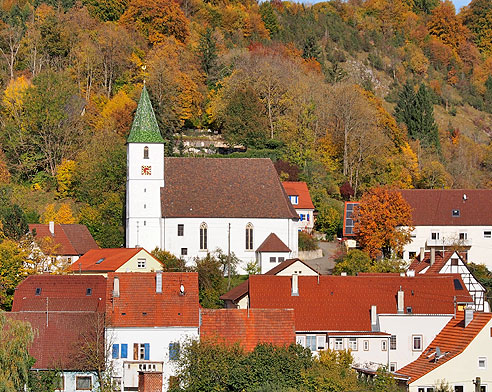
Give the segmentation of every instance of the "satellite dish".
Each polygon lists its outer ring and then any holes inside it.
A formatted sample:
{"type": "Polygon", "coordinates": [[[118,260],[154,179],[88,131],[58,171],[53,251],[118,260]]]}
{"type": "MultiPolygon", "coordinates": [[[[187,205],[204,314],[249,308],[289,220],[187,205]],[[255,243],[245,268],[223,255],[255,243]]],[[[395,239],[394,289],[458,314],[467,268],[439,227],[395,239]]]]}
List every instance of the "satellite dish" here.
{"type": "Polygon", "coordinates": [[[436,357],[440,357],[442,355],[441,352],[440,348],[438,347],[436,347],[436,357]]]}
{"type": "Polygon", "coordinates": [[[185,291],[185,289],[184,285],[181,284],[180,287],[180,294],[183,295],[184,295],[185,291]]]}

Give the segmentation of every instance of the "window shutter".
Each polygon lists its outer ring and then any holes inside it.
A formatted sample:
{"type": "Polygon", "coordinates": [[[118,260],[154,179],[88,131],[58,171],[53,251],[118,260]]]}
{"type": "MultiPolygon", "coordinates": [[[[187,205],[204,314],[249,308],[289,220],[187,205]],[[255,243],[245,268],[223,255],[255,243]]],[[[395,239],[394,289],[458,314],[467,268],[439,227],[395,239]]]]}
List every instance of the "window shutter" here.
{"type": "Polygon", "coordinates": [[[121,344],[121,358],[127,358],[128,356],[128,345],[126,344],[121,344]]]}
{"type": "Polygon", "coordinates": [[[119,344],[113,344],[112,349],[112,358],[114,359],[118,359],[119,357],[119,344]]]}
{"type": "Polygon", "coordinates": [[[177,360],[179,357],[179,343],[170,343],[169,346],[169,359],[172,360],[177,360]]]}
{"type": "Polygon", "coordinates": [[[304,347],[306,347],[306,336],[296,336],[296,343],[304,347]]]}
{"type": "Polygon", "coordinates": [[[326,337],[326,336],[322,335],[324,336],[317,336],[317,349],[319,350],[323,350],[325,349],[326,337]]]}
{"type": "Polygon", "coordinates": [[[133,358],[134,360],[138,360],[139,359],[138,356],[138,343],[134,343],[133,350],[133,358]]]}
{"type": "Polygon", "coordinates": [[[144,346],[144,358],[145,360],[149,360],[150,356],[150,345],[149,343],[145,343],[144,346]]]}

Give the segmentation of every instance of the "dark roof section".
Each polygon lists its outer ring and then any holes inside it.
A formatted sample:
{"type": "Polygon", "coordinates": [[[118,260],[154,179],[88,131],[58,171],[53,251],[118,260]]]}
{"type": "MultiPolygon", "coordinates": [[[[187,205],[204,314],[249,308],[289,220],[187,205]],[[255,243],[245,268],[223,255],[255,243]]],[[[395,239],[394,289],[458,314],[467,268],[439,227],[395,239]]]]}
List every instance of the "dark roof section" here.
{"type": "Polygon", "coordinates": [[[47,237],[52,238],[55,244],[59,244],[59,248],[55,249],[55,253],[59,255],[73,256],[85,254],[89,249],[98,249],[99,247],[85,225],[77,224],[54,224],[54,234],[53,236],[49,229],[49,224],[29,224],[29,231],[32,233],[34,229],[36,232],[36,239],[47,237]]]}
{"type": "Polygon", "coordinates": [[[480,189],[473,190],[453,189],[446,190],[440,189],[413,189],[411,190],[400,190],[402,195],[412,208],[413,226],[485,226],[492,225],[492,209],[490,205],[492,198],[492,190],[480,189]],[[453,215],[453,210],[459,211],[453,215]]]}
{"type": "Polygon", "coordinates": [[[227,344],[233,344],[238,343],[247,351],[253,350],[259,343],[268,343],[279,346],[283,346],[295,343],[294,312],[292,309],[201,309],[201,315],[200,338],[223,341],[227,344]]]}
{"type": "Polygon", "coordinates": [[[99,275],[49,275],[34,275],[30,276],[20,283],[15,291],[12,311],[47,311],[79,311],[104,312],[105,308],[106,290],[106,278],[99,275]]]}
{"type": "Polygon", "coordinates": [[[165,185],[161,190],[161,209],[163,217],[187,217],[210,218],[216,217],[241,218],[281,218],[298,219],[298,215],[288,199],[271,160],[262,158],[242,158],[238,159],[218,158],[165,158],[165,185]]]}
{"type": "Polygon", "coordinates": [[[294,258],[292,259],[288,259],[283,262],[265,273],[265,275],[276,275],[280,272],[284,270],[284,269],[297,262],[299,262],[303,264],[310,269],[318,274],[318,271],[317,271],[313,268],[298,258],[294,258]]]}
{"type": "Polygon", "coordinates": [[[246,280],[237,286],[233,288],[226,293],[221,296],[220,297],[221,300],[230,300],[234,302],[236,302],[246,295],[248,293],[249,287],[249,280],[246,280]]]}
{"type": "Polygon", "coordinates": [[[291,251],[284,243],[275,233],[271,233],[263,242],[258,248],[256,251],[259,252],[291,252],[291,251]]]}

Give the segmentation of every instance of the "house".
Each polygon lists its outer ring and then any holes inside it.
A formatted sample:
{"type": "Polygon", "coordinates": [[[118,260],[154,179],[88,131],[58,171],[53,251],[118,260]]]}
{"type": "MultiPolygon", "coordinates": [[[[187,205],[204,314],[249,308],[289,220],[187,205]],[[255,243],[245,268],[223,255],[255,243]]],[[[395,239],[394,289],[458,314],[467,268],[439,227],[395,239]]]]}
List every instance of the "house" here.
{"type": "Polygon", "coordinates": [[[106,338],[112,348],[111,355],[115,381],[123,391],[135,391],[139,386],[139,372],[161,373],[162,391],[167,390],[169,384],[174,382],[175,362],[178,357],[180,346],[187,340],[199,337],[198,273],[163,273],[158,271],[154,273],[108,273],[108,281],[106,297],[106,316],[108,320],[108,326],[106,330],[106,338]]]}
{"type": "Polygon", "coordinates": [[[144,86],[127,143],[126,242],[127,247],[161,248],[191,263],[195,257],[203,257],[219,248],[225,252],[232,251],[243,263],[238,267],[243,271],[247,263],[256,261],[256,250],[272,232],[289,248],[288,257],[296,257],[298,250],[298,215],[287,197],[271,160],[263,159],[164,158],[164,143],[152,108],[147,90],[144,86]]]}
{"type": "Polygon", "coordinates": [[[309,233],[313,232],[315,219],[314,214],[314,208],[306,182],[283,181],[282,184],[289,198],[289,199],[299,216],[299,230],[305,231],[309,233]]]}
{"type": "Polygon", "coordinates": [[[452,392],[465,392],[480,391],[486,392],[492,390],[492,381],[489,361],[492,351],[492,313],[474,313],[472,309],[468,309],[463,312],[458,312],[455,318],[453,317],[417,359],[399,370],[398,372],[408,376],[409,380],[407,382],[409,392],[433,392],[442,380],[449,384],[452,392]]]}
{"type": "Polygon", "coordinates": [[[162,270],[162,263],[146,250],[142,248],[106,248],[102,249],[94,249],[89,251],[69,267],[71,272],[81,274],[98,274],[106,276],[110,272],[153,272],[162,270]]]}
{"type": "Polygon", "coordinates": [[[436,248],[431,248],[431,252],[426,252],[421,247],[421,253],[412,262],[408,268],[408,272],[414,274],[425,274],[456,273],[460,274],[462,279],[465,284],[467,289],[474,300],[474,310],[481,311],[490,312],[490,306],[486,298],[486,289],[475,277],[470,271],[464,258],[458,251],[436,251],[436,248]]]}
{"type": "Polygon", "coordinates": [[[267,343],[279,346],[285,346],[295,343],[294,311],[290,309],[201,309],[200,340],[209,340],[221,342],[228,344],[238,344],[247,351],[252,351],[259,343],[267,343]]]}
{"type": "MultiPolygon", "coordinates": [[[[89,351],[97,346],[97,342],[103,342],[104,330],[104,319],[106,288],[106,279],[100,276],[38,275],[33,275],[21,282],[17,288],[14,297],[12,312],[7,313],[8,317],[29,322],[36,333],[28,353],[36,360],[31,370],[40,371],[57,369],[62,371],[62,382],[59,390],[63,392],[97,389],[97,373],[88,359],[96,360],[97,356],[86,356],[89,351]]],[[[105,352],[101,346],[99,352],[105,352]]],[[[100,360],[105,360],[101,355],[100,360]]]]}
{"type": "Polygon", "coordinates": [[[263,274],[267,272],[271,269],[275,267],[280,263],[282,263],[290,257],[291,251],[280,239],[275,233],[271,233],[265,240],[256,250],[256,261],[260,268],[261,273],[263,274]]]}
{"type": "MultiPolygon", "coordinates": [[[[420,252],[421,247],[429,251],[433,248],[446,251],[460,250],[466,254],[465,260],[480,264],[484,264],[492,271],[492,261],[489,250],[492,246],[492,209],[488,207],[492,198],[492,190],[482,189],[473,190],[451,189],[408,189],[400,191],[403,197],[412,209],[412,222],[414,229],[411,235],[411,242],[404,247],[403,260],[412,261],[420,252]]],[[[345,204],[343,233],[346,238],[354,238],[352,213],[358,202],[349,202],[345,204]]]]}
{"type": "Polygon", "coordinates": [[[339,350],[352,349],[355,365],[373,368],[384,365],[392,370],[414,361],[454,315],[459,306],[472,303],[472,299],[459,275],[454,274],[424,275],[413,277],[401,276],[397,274],[378,274],[363,276],[300,276],[295,274],[291,276],[259,275],[252,275],[242,290],[235,288],[221,298],[229,301],[236,304],[254,309],[294,309],[296,336],[297,342],[315,352],[328,348],[339,350]]]}
{"type": "MultiPolygon", "coordinates": [[[[297,258],[293,259],[289,259],[269,270],[264,274],[268,275],[289,276],[295,275],[294,274],[306,276],[316,276],[320,274],[317,271],[301,260],[297,258]]],[[[249,301],[248,291],[249,289],[249,281],[246,280],[220,297],[224,302],[226,308],[232,308],[247,309],[249,301]]]]}
{"type": "Polygon", "coordinates": [[[53,221],[48,224],[29,224],[29,233],[33,236],[34,240],[41,249],[46,248],[46,244],[49,243],[49,247],[53,254],[45,255],[52,259],[52,265],[54,261],[60,261],[69,265],[76,261],[89,250],[94,249],[98,249],[99,247],[85,225],[77,224],[55,224],[53,221]]]}

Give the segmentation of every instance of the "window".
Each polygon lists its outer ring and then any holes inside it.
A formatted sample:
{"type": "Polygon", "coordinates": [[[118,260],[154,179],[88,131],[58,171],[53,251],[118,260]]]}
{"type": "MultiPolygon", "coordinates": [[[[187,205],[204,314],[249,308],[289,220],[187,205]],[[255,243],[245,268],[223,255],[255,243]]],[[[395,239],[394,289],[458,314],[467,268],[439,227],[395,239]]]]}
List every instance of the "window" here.
{"type": "Polygon", "coordinates": [[[397,368],[397,363],[395,362],[391,362],[390,365],[390,369],[389,367],[390,372],[396,372],[397,368]]]}
{"type": "Polygon", "coordinates": [[[76,390],[91,390],[92,388],[92,378],[89,376],[76,376],[76,390]]]}
{"type": "Polygon", "coordinates": [[[487,392],[487,386],[485,385],[481,385],[480,388],[480,392],[487,392]]]}
{"type": "Polygon", "coordinates": [[[135,343],[134,346],[133,359],[136,360],[149,360],[150,356],[150,344],[148,343],[135,343]]]}
{"type": "Polygon", "coordinates": [[[358,347],[357,346],[357,338],[349,338],[348,345],[349,349],[353,351],[357,351],[358,347]]]}
{"type": "Polygon", "coordinates": [[[458,259],[456,258],[452,258],[451,261],[451,266],[458,266],[458,259]]]}
{"type": "Polygon", "coordinates": [[[296,336],[296,344],[298,344],[302,346],[302,347],[306,347],[306,337],[304,336],[296,336]]]}
{"type": "Polygon", "coordinates": [[[289,198],[291,202],[293,205],[297,205],[298,203],[298,195],[290,195],[289,198]]]}
{"type": "Polygon", "coordinates": [[[405,308],[407,309],[406,310],[408,314],[411,314],[413,312],[413,308],[409,306],[405,308]]]}
{"type": "Polygon", "coordinates": [[[320,350],[324,350],[325,348],[326,340],[326,336],[324,335],[320,336],[317,336],[317,347],[318,351],[320,350]]]}
{"type": "Polygon", "coordinates": [[[368,351],[369,349],[369,342],[368,340],[364,340],[363,343],[363,347],[364,351],[368,351]]]}
{"type": "Polygon", "coordinates": [[[307,214],[307,220],[309,223],[310,219],[310,214],[307,214]]]}
{"type": "Polygon", "coordinates": [[[250,223],[249,222],[246,226],[245,238],[246,242],[246,250],[253,250],[253,225],[250,223]]]}
{"type": "Polygon", "coordinates": [[[178,342],[174,342],[169,344],[169,360],[177,360],[179,359],[180,345],[178,342]]]}
{"type": "Polygon", "coordinates": [[[452,212],[452,217],[459,217],[460,215],[460,210],[458,209],[453,209],[452,212]]]}
{"type": "Polygon", "coordinates": [[[207,250],[207,224],[203,222],[200,226],[200,250],[207,250]]]}
{"type": "Polygon", "coordinates": [[[36,296],[40,296],[42,291],[42,289],[40,288],[36,288],[35,293],[36,296]]]}
{"type": "Polygon", "coordinates": [[[304,214],[300,214],[299,217],[300,215],[300,221],[304,221],[305,217],[304,214]]]}
{"type": "Polygon", "coordinates": [[[478,360],[478,368],[481,369],[486,369],[487,365],[487,361],[486,357],[479,357],[478,360]]]}
{"type": "Polygon", "coordinates": [[[186,256],[187,254],[187,248],[181,248],[181,254],[182,256],[186,256]]]}
{"type": "Polygon", "coordinates": [[[418,390],[418,392],[434,392],[434,387],[419,387],[418,390]]]}
{"type": "Polygon", "coordinates": [[[483,234],[484,238],[492,238],[492,231],[484,231],[483,234]]]}
{"type": "Polygon", "coordinates": [[[386,340],[382,340],[381,343],[381,350],[383,351],[387,351],[387,342],[386,340]]]}
{"type": "Polygon", "coordinates": [[[422,336],[420,335],[412,335],[412,339],[413,343],[412,348],[413,351],[422,351],[422,336]]]}
{"type": "Polygon", "coordinates": [[[409,259],[413,260],[416,256],[416,252],[409,252],[409,259]]]}
{"type": "Polygon", "coordinates": [[[390,350],[396,350],[397,344],[397,342],[396,335],[391,335],[390,340],[390,350]]]}
{"type": "Polygon", "coordinates": [[[335,338],[335,345],[334,349],[337,350],[342,350],[343,348],[343,339],[341,338],[335,338]]]}
{"type": "Polygon", "coordinates": [[[118,359],[119,357],[119,344],[113,344],[112,347],[112,359],[118,359]]]}
{"type": "Polygon", "coordinates": [[[466,240],[467,238],[467,233],[465,232],[460,232],[459,235],[459,240],[466,240]]]}
{"type": "Polygon", "coordinates": [[[279,263],[280,263],[284,262],[285,258],[283,257],[278,257],[278,259],[277,259],[279,263]]]}
{"type": "Polygon", "coordinates": [[[464,386],[460,385],[455,385],[453,391],[456,392],[464,392],[464,386]]]}
{"type": "Polygon", "coordinates": [[[434,240],[439,240],[439,232],[432,232],[431,235],[431,239],[434,240]]]}
{"type": "Polygon", "coordinates": [[[275,263],[276,261],[276,257],[270,257],[270,261],[271,263],[275,263]]]}
{"type": "Polygon", "coordinates": [[[316,336],[306,336],[306,347],[310,349],[312,351],[316,351],[316,336]]]}
{"type": "Polygon", "coordinates": [[[128,356],[128,345],[126,344],[121,344],[121,358],[127,358],[128,356]]]}
{"type": "Polygon", "coordinates": [[[144,148],[144,157],[142,158],[146,159],[149,159],[149,149],[146,145],[144,148]]]}
{"type": "Polygon", "coordinates": [[[137,262],[137,267],[140,268],[145,268],[146,266],[146,260],[144,259],[138,259],[137,262]]]}
{"type": "Polygon", "coordinates": [[[177,235],[180,236],[184,236],[184,224],[178,224],[177,231],[177,235]]]}

